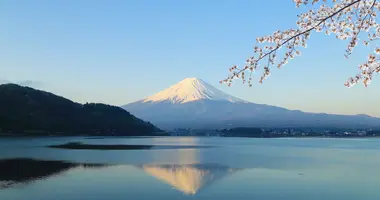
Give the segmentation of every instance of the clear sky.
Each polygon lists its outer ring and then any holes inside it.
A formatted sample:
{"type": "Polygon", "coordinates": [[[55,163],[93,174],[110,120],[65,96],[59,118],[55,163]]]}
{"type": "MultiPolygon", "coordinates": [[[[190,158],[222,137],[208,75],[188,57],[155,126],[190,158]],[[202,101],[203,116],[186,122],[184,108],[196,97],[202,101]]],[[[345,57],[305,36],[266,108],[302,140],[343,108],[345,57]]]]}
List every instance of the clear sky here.
{"type": "Polygon", "coordinates": [[[296,9],[292,0],[243,0],[119,0],[57,0],[53,1],[47,0],[24,1],[20,0],[2,0],[0,4],[0,82],[8,81],[29,85],[53,92],[79,102],[99,102],[117,105],[121,105],[144,98],[169,86],[187,77],[198,77],[228,93],[252,102],[268,104],[306,111],[351,114],[362,113],[380,117],[380,76],[368,88],[358,85],[351,89],[346,88],[343,84],[347,78],[358,73],[357,65],[365,61],[368,53],[373,50],[360,46],[347,61],[343,56],[347,41],[340,41],[332,37],[314,34],[309,43],[307,49],[302,50],[303,56],[292,61],[282,69],[273,69],[273,75],[263,84],[256,83],[251,89],[238,83],[230,88],[217,82],[228,75],[228,68],[234,64],[244,64],[245,59],[251,55],[256,37],[269,34],[276,30],[295,27],[296,15],[304,10],[296,9]]]}

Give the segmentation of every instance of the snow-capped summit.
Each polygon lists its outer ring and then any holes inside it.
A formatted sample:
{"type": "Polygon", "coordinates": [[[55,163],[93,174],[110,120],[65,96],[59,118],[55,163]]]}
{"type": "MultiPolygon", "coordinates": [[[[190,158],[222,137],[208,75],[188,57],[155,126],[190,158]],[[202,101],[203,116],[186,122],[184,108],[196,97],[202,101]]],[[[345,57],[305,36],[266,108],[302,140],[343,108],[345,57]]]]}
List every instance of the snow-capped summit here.
{"type": "Polygon", "coordinates": [[[147,98],[142,101],[145,102],[156,102],[169,101],[173,103],[186,103],[199,100],[223,100],[231,102],[245,102],[245,101],[227,94],[219,90],[213,86],[207,83],[200,79],[196,78],[187,78],[170,87],[147,98]]]}

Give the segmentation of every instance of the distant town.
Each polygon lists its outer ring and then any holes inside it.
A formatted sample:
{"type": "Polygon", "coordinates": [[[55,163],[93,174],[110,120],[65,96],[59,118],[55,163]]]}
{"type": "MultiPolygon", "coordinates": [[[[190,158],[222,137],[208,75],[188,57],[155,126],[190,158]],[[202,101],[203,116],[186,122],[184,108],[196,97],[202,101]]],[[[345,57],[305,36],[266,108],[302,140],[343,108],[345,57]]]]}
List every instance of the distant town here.
{"type": "Polygon", "coordinates": [[[229,137],[248,137],[265,138],[288,137],[376,137],[380,136],[380,130],[368,129],[354,129],[332,128],[273,128],[271,129],[267,128],[263,128],[241,127],[242,128],[220,129],[215,129],[211,130],[203,129],[176,129],[168,133],[172,136],[206,136],[229,137]]]}

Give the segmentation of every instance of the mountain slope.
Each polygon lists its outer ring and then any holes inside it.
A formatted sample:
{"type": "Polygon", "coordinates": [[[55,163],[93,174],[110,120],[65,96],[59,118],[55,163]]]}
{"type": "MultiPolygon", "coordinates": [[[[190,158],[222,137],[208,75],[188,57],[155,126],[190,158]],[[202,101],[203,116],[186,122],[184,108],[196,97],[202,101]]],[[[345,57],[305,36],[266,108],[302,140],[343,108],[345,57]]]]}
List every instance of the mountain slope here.
{"type": "Polygon", "coordinates": [[[242,126],[274,127],[295,126],[319,127],[323,126],[336,127],[380,127],[380,119],[364,115],[333,115],[321,113],[307,113],[300,111],[296,111],[274,106],[253,103],[242,100],[226,94],[207,83],[199,79],[193,78],[187,78],[165,90],[147,98],[136,102],[125,105],[122,107],[141,119],[150,121],[160,127],[168,129],[177,128],[224,128],[242,126]]]}
{"type": "Polygon", "coordinates": [[[80,104],[47,92],[42,91],[27,87],[23,87],[15,84],[4,84],[0,86],[0,132],[26,133],[47,135],[48,134],[75,134],[107,135],[111,134],[116,135],[148,135],[159,130],[156,127],[137,118],[119,107],[101,104],[80,104]]]}

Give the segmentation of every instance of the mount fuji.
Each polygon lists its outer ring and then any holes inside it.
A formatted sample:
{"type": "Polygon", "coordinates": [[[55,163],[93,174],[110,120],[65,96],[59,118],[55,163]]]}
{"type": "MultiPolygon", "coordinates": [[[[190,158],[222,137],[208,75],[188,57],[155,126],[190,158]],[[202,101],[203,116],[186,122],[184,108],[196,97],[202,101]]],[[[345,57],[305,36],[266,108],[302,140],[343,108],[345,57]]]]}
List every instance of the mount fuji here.
{"type": "Polygon", "coordinates": [[[246,101],[229,95],[200,79],[196,78],[187,78],[164,90],[144,99],[126,105],[121,107],[140,118],[150,122],[163,129],[184,128],[223,128],[243,126],[270,127],[343,127],[349,128],[380,127],[380,119],[364,115],[341,115],[321,113],[308,113],[297,110],[289,110],[284,108],[262,104],[258,104],[246,101]]]}

